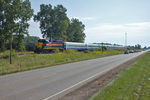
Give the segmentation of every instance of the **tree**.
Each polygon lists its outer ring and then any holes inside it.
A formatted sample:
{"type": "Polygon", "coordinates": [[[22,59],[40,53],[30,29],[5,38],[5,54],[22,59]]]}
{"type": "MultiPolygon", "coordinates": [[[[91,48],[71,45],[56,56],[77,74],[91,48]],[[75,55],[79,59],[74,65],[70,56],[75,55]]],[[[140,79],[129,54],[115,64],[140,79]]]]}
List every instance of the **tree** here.
{"type": "Polygon", "coordinates": [[[140,44],[136,44],[138,45],[135,45],[135,49],[141,49],[141,45],[140,44]]]}
{"type": "Polygon", "coordinates": [[[53,38],[55,39],[53,40],[59,40],[66,41],[67,39],[66,32],[68,28],[69,24],[69,17],[68,19],[66,12],[68,10],[61,5],[57,5],[56,8],[55,6],[53,12],[54,10],[54,19],[55,21],[53,27],[54,25],[55,34],[53,38]]]}
{"type": "Polygon", "coordinates": [[[25,50],[24,39],[24,34],[27,34],[28,36],[28,30],[29,26],[28,22],[31,18],[33,15],[33,9],[31,9],[31,4],[29,0],[26,0],[22,2],[20,6],[20,9],[19,20],[17,24],[18,24],[18,29],[16,33],[17,35],[17,43],[16,48],[18,51],[22,51],[25,50]]]}
{"type": "MultiPolygon", "coordinates": [[[[13,42],[13,33],[18,33],[22,35],[28,31],[26,31],[28,27],[27,21],[31,18],[33,11],[32,13],[29,0],[21,1],[23,0],[1,0],[0,3],[0,12],[1,10],[0,15],[0,40],[1,38],[0,44],[2,44],[1,49],[3,50],[5,47],[5,42],[9,40],[10,40],[10,64],[12,63],[11,60],[12,40],[13,42]],[[31,11],[31,13],[29,12],[31,11]]],[[[18,44],[20,42],[19,40],[18,44]]]]}
{"type": "Polygon", "coordinates": [[[68,36],[67,41],[74,42],[84,42],[85,38],[85,33],[84,32],[85,28],[84,30],[85,27],[83,23],[82,25],[82,22],[75,18],[74,20],[74,18],[72,19],[71,20],[69,27],[67,31],[67,38],[68,36]]]}
{"type": "Polygon", "coordinates": [[[34,20],[37,21],[41,22],[40,23],[40,27],[42,35],[43,33],[43,38],[49,38],[51,41],[56,40],[61,40],[65,41],[66,39],[66,31],[68,27],[69,23],[69,20],[66,13],[67,10],[61,5],[55,6],[53,10],[52,5],[48,4],[50,5],[41,4],[43,5],[40,5],[40,12],[36,13],[38,14],[34,16],[34,20]]]}
{"type": "Polygon", "coordinates": [[[46,37],[50,37],[48,38],[52,39],[52,37],[54,34],[53,30],[54,31],[53,29],[52,29],[54,21],[53,18],[53,12],[52,7],[49,3],[49,5],[42,4],[41,6],[40,4],[40,12],[37,13],[37,15],[34,15],[34,21],[39,21],[40,22],[40,26],[41,32],[43,34],[43,38],[46,37]]]}
{"type": "Polygon", "coordinates": [[[8,45],[8,40],[10,37],[10,42],[12,41],[13,33],[17,33],[15,34],[18,35],[18,39],[16,39],[18,44],[16,45],[18,50],[23,46],[23,38],[24,34],[27,34],[27,30],[29,26],[30,25],[26,22],[29,21],[33,14],[33,10],[31,9],[31,5],[29,1],[30,0],[23,0],[25,1],[19,0],[1,0],[0,3],[0,13],[1,11],[0,16],[0,48],[1,50],[5,50],[6,46],[7,43],[8,45]]]}
{"type": "Polygon", "coordinates": [[[4,51],[5,49],[5,40],[4,29],[4,25],[3,27],[5,20],[6,22],[4,12],[4,7],[5,9],[6,4],[4,0],[0,0],[0,51],[4,51]]]}
{"type": "Polygon", "coordinates": [[[76,29],[75,31],[74,26],[72,22],[70,20],[69,25],[69,27],[68,27],[66,35],[67,35],[67,41],[69,42],[73,42],[74,40],[74,36],[76,29]]]}
{"type": "Polygon", "coordinates": [[[16,26],[15,22],[18,18],[18,14],[19,10],[18,9],[18,5],[21,3],[17,0],[0,0],[0,37],[1,49],[2,51],[6,49],[5,46],[6,42],[9,38],[9,35],[10,37],[12,33],[16,31],[15,28],[16,30],[16,26]]]}
{"type": "MultiPolygon", "coordinates": [[[[17,26],[16,21],[19,20],[19,16],[20,12],[19,7],[21,3],[21,1],[19,0],[2,0],[1,2],[3,6],[1,7],[3,8],[0,8],[2,12],[1,12],[0,16],[2,17],[2,21],[1,19],[2,24],[1,33],[2,31],[1,35],[2,33],[1,37],[4,37],[1,39],[8,39],[8,35],[10,39],[10,65],[12,62],[11,56],[12,46],[12,34],[16,32],[18,24],[17,26]]],[[[5,47],[5,41],[2,40],[1,42],[5,47]]],[[[3,46],[2,47],[3,49],[3,46]]]]}
{"type": "Polygon", "coordinates": [[[148,47],[146,46],[144,46],[144,49],[148,49],[148,47]]]}
{"type": "Polygon", "coordinates": [[[40,11],[34,17],[34,21],[39,21],[40,23],[40,27],[42,35],[43,33],[43,38],[46,38],[50,40],[51,41],[55,41],[59,40],[63,41],[78,42],[84,42],[85,37],[84,28],[85,27],[83,23],[77,19],[73,19],[70,21],[66,13],[67,9],[65,8],[61,5],[54,6],[54,8],[51,7],[53,6],[49,4],[49,5],[42,4],[41,6],[40,4],[40,11]]]}

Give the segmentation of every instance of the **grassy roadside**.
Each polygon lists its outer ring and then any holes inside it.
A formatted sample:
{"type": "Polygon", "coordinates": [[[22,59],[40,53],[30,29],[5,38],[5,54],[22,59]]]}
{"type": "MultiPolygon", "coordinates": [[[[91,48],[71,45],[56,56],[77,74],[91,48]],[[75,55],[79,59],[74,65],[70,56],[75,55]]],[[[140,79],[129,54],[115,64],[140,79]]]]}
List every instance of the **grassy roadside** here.
{"type": "Polygon", "coordinates": [[[42,68],[51,66],[55,65],[68,63],[73,62],[85,60],[90,59],[98,58],[108,56],[120,54],[122,54],[124,50],[122,49],[120,50],[108,50],[104,52],[98,51],[94,51],[78,52],[73,50],[69,50],[65,52],[61,53],[60,52],[53,54],[35,54],[31,52],[25,52],[19,53],[13,52],[13,64],[10,65],[9,62],[9,51],[1,53],[0,54],[0,75],[3,75],[16,72],[24,71],[38,68],[42,68]]]}
{"type": "Polygon", "coordinates": [[[106,87],[100,91],[99,92],[97,95],[90,99],[93,100],[150,100],[150,52],[148,52],[148,53],[144,55],[140,58],[132,65],[129,67],[125,69],[118,75],[116,80],[115,80],[106,87]]]}

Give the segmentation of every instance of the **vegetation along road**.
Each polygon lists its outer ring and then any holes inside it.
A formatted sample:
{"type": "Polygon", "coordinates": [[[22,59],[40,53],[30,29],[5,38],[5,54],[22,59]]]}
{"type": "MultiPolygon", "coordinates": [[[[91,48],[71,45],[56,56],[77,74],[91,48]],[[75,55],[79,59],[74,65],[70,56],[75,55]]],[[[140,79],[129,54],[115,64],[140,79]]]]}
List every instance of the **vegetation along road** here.
{"type": "Polygon", "coordinates": [[[82,61],[68,64],[53,66],[55,67],[50,67],[41,69],[33,70],[19,73],[1,76],[0,77],[0,96],[1,100],[50,100],[57,99],[62,96],[80,86],[92,80],[107,71],[114,68],[119,65],[140,55],[144,53],[145,52],[138,52],[140,53],[135,53],[127,55],[124,55],[124,54],[112,56],[101,58],[90,60],[82,61]]]}
{"type": "Polygon", "coordinates": [[[11,64],[9,64],[9,52],[4,52],[0,53],[0,75],[4,75],[10,73],[18,72],[23,71],[34,69],[46,67],[53,66],[55,65],[68,63],[73,62],[84,60],[98,58],[108,56],[114,55],[121,54],[123,53],[124,49],[114,50],[108,50],[103,52],[100,50],[94,50],[90,49],[92,50],[87,50],[83,52],[79,52],[74,50],[68,50],[64,52],[57,52],[54,54],[34,54],[31,52],[23,52],[17,53],[19,52],[13,52],[13,63],[11,64]]]}

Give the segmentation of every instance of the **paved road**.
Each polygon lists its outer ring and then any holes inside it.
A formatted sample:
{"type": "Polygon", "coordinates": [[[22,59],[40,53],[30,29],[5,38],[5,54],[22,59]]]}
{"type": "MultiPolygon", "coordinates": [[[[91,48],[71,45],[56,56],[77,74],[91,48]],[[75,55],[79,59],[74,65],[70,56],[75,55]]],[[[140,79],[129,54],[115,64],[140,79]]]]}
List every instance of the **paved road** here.
{"type": "Polygon", "coordinates": [[[143,53],[144,52],[139,52],[141,53],[136,53],[127,55],[121,54],[123,55],[119,55],[101,58],[90,60],[72,63],[68,64],[60,65],[52,67],[40,69],[29,71],[12,74],[3,76],[0,76],[0,100],[50,100],[57,99],[62,95],[63,95],[77,87],[87,82],[109,70],[133,58],[143,53]]]}

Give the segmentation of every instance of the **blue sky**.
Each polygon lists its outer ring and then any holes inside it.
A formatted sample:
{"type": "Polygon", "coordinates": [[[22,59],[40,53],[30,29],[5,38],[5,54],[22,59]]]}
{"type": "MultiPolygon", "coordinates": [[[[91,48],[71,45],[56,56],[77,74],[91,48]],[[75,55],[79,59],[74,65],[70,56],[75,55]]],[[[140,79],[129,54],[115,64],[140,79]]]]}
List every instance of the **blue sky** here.
{"type": "MultiPolygon", "coordinates": [[[[124,45],[124,41],[125,33],[126,31],[128,34],[128,45],[131,45],[140,44],[143,46],[150,46],[150,0],[31,0],[32,7],[34,10],[35,15],[39,10],[40,8],[40,4],[50,4],[54,6],[60,4],[62,4],[66,9],[67,7],[67,15],[71,18],[77,18],[82,21],[85,25],[85,31],[86,37],[85,42],[89,43],[98,42],[103,42],[116,43],[124,45]]],[[[35,23],[32,19],[30,22],[29,21],[30,25],[29,31],[30,35],[39,36],[41,37],[41,35],[39,27],[39,23],[35,23]]]]}

